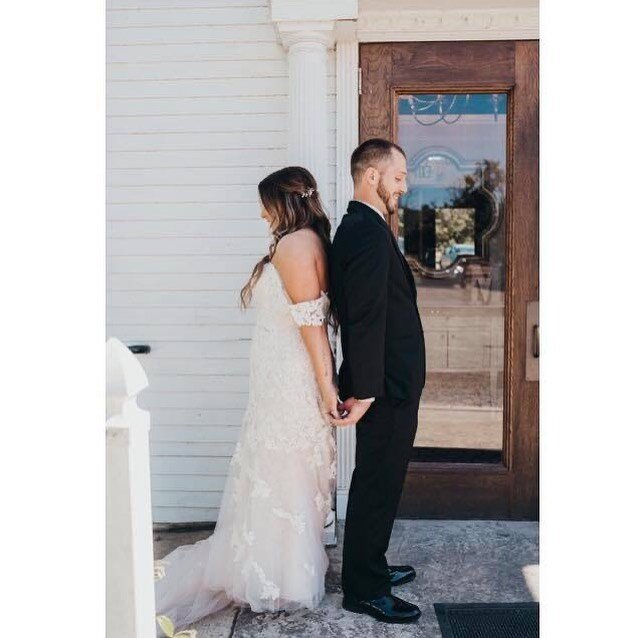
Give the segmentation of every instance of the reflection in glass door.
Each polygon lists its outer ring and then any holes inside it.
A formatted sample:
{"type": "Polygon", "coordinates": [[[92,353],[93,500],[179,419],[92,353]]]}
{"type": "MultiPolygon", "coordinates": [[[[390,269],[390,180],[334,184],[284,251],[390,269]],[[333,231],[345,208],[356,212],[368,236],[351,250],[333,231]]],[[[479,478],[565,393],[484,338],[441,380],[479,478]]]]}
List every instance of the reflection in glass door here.
{"type": "Polygon", "coordinates": [[[508,94],[503,93],[398,93],[395,98],[396,140],[406,152],[408,165],[408,191],[402,200],[398,223],[398,242],[415,276],[427,350],[427,377],[419,415],[419,425],[415,441],[414,459],[459,462],[501,462],[503,440],[503,381],[506,249],[504,216],[506,172],[508,94]]]}

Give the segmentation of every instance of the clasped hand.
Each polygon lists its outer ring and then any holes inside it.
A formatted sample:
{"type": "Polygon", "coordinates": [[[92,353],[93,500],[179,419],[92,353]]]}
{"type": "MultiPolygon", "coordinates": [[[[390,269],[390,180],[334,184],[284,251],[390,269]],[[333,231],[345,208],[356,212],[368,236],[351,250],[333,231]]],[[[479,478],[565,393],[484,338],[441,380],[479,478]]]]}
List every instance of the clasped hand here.
{"type": "Polygon", "coordinates": [[[332,426],[337,427],[349,426],[357,423],[371,406],[371,402],[357,400],[353,396],[342,402],[337,398],[336,406],[330,406],[330,409],[326,410],[326,415],[332,426]]]}

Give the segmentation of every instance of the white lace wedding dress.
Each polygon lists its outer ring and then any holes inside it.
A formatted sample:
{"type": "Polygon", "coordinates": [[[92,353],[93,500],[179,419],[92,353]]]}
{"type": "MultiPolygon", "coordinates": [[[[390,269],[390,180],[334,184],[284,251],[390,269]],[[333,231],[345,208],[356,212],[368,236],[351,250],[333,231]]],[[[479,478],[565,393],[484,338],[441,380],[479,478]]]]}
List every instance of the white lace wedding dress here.
{"type": "Polygon", "coordinates": [[[253,291],[256,318],[251,347],[248,403],[237,445],[231,462],[215,530],[211,536],[192,545],[178,547],[162,560],[164,576],[155,582],[156,613],[168,616],[176,627],[183,627],[232,603],[248,606],[255,612],[315,608],[325,595],[324,581],[328,560],[323,543],[323,528],[330,509],[336,473],[336,461],[333,431],[322,415],[319,392],[309,355],[301,338],[299,325],[318,325],[325,322],[329,305],[327,293],[312,301],[292,305],[275,265],[267,263],[253,291]]]}

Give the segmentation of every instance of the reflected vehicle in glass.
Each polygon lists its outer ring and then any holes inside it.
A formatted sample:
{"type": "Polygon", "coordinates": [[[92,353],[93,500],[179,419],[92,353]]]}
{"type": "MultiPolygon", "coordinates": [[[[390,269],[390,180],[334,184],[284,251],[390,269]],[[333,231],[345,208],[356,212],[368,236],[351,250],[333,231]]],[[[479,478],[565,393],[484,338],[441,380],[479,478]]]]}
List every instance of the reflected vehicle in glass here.
{"type": "Polygon", "coordinates": [[[448,269],[462,256],[475,255],[475,249],[473,244],[453,244],[448,246],[444,250],[442,255],[439,249],[437,256],[437,263],[440,267],[440,269],[448,269]]]}

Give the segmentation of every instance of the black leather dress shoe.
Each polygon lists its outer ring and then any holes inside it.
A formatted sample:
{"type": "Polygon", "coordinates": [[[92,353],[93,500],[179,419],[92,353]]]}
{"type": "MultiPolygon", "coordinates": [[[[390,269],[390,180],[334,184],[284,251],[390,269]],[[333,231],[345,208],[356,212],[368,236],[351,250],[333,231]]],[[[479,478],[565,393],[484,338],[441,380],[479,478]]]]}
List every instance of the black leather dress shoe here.
{"type": "Polygon", "coordinates": [[[412,581],[416,578],[416,573],[413,567],[409,566],[389,566],[390,582],[391,587],[402,585],[412,581]]]}
{"type": "Polygon", "coordinates": [[[342,606],[346,610],[356,613],[367,614],[380,621],[390,623],[405,623],[416,622],[421,615],[421,612],[418,606],[403,600],[391,594],[376,599],[364,600],[351,599],[344,596],[342,606]]]}

